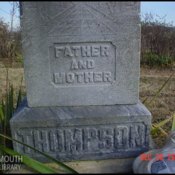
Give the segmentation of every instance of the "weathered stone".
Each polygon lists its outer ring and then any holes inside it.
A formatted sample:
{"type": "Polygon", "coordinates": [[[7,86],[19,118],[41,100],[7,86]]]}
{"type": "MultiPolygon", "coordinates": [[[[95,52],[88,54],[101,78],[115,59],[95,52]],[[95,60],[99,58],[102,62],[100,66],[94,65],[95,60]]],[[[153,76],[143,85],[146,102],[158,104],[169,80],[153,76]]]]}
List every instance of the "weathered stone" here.
{"type": "MultiPolygon", "coordinates": [[[[140,2],[109,2],[22,2],[22,30],[25,76],[27,91],[27,100],[25,99],[14,115],[10,122],[12,134],[12,137],[38,149],[61,161],[80,166],[84,163],[83,173],[106,172],[131,172],[133,158],[146,151],[150,148],[151,140],[149,135],[151,123],[151,114],[142,103],[139,102],[139,77],[140,37],[140,21],[139,17],[140,7],[140,2]]],[[[19,152],[27,155],[43,162],[49,162],[49,160],[37,152],[14,142],[14,149],[19,152]]]]}
{"type": "Polygon", "coordinates": [[[140,2],[108,2],[22,2],[22,30],[25,75],[27,90],[27,96],[30,107],[49,106],[69,106],[92,105],[138,104],[139,72],[140,42],[140,21],[139,17],[140,7],[140,2]]]}
{"type": "MultiPolygon", "coordinates": [[[[14,138],[32,146],[62,161],[83,160],[93,160],[113,158],[127,158],[136,156],[149,149],[150,141],[149,135],[151,120],[151,113],[140,103],[133,105],[123,105],[101,106],[92,106],[70,107],[42,107],[32,108],[28,107],[26,98],[16,112],[10,122],[13,138],[14,138]]],[[[14,142],[14,149],[19,152],[30,156],[42,161],[47,161],[44,157],[33,151],[14,142]]]]}

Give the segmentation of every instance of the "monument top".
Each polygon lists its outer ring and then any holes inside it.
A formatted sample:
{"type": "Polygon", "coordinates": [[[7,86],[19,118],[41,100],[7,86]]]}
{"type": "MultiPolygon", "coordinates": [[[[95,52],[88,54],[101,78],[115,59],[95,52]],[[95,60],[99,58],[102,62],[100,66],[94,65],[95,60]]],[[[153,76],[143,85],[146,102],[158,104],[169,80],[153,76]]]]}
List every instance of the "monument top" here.
{"type": "Polygon", "coordinates": [[[140,2],[106,2],[22,2],[22,30],[25,77],[26,82],[28,103],[30,107],[45,106],[70,106],[93,105],[134,104],[138,102],[139,86],[140,28],[140,17],[139,19],[140,6],[140,2]]]}

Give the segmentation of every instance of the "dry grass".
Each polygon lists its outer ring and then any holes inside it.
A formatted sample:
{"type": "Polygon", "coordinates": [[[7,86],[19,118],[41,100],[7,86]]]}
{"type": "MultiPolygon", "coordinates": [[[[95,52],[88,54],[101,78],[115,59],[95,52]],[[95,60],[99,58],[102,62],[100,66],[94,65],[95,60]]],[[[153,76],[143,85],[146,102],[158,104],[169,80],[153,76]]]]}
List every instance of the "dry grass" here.
{"type": "MultiPolygon", "coordinates": [[[[23,68],[16,68],[18,69],[9,68],[8,71],[8,75],[10,84],[12,84],[14,89],[16,93],[16,96],[14,97],[17,97],[17,94],[20,87],[21,81],[22,79],[22,93],[25,94],[25,83],[23,75],[24,75],[24,71],[23,68]]],[[[0,68],[0,102],[2,98],[4,98],[5,93],[6,89],[6,78],[7,72],[6,68],[0,68]]]]}
{"type": "MultiPolygon", "coordinates": [[[[174,75],[166,85],[159,95],[151,105],[147,105],[147,107],[151,112],[153,117],[152,121],[153,123],[157,123],[171,116],[175,113],[175,73],[174,75]]],[[[152,69],[144,68],[142,67],[141,71],[140,92],[140,98],[142,101],[147,97],[152,98],[156,92],[169,77],[172,73],[175,70],[171,69],[152,69]]],[[[153,136],[153,138],[157,146],[159,147],[163,146],[166,140],[166,136],[161,133],[158,132],[157,135],[153,136]]],[[[169,132],[171,128],[171,121],[164,126],[165,131],[169,132]]]]}

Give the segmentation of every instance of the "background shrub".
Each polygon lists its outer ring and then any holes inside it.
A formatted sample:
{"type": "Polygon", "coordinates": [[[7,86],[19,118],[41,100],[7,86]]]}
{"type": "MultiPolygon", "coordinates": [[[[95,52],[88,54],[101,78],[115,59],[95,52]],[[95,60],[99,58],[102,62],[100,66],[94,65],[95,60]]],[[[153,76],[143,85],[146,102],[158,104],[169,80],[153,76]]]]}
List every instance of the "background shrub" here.
{"type": "Polygon", "coordinates": [[[158,16],[156,17],[149,13],[150,14],[145,14],[145,15],[141,23],[141,64],[145,64],[149,66],[155,66],[168,67],[173,66],[173,65],[175,61],[175,27],[174,27],[169,23],[167,23],[164,19],[164,17],[162,18],[158,16]]]}

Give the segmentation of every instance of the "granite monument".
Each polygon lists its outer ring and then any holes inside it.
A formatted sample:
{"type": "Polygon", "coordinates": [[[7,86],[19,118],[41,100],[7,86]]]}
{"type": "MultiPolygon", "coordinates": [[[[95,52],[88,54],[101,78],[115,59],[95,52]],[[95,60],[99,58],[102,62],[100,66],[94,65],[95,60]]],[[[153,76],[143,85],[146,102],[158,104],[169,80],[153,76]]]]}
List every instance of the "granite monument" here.
{"type": "MultiPolygon", "coordinates": [[[[101,161],[106,160],[123,161],[123,165],[119,164],[113,165],[113,169],[109,164],[104,172],[117,172],[121,166],[124,167],[119,171],[124,172],[131,171],[133,159],[141,153],[147,151],[150,145],[150,138],[151,114],[147,109],[139,100],[140,42],[140,2],[75,2],[22,2],[22,10],[21,19],[23,44],[24,65],[27,96],[21,104],[11,120],[11,129],[13,138],[20,140],[62,161],[91,160],[98,160],[102,170],[103,169],[101,161]]],[[[44,157],[29,149],[18,144],[14,143],[15,150],[42,161],[46,161],[44,157]]]]}

